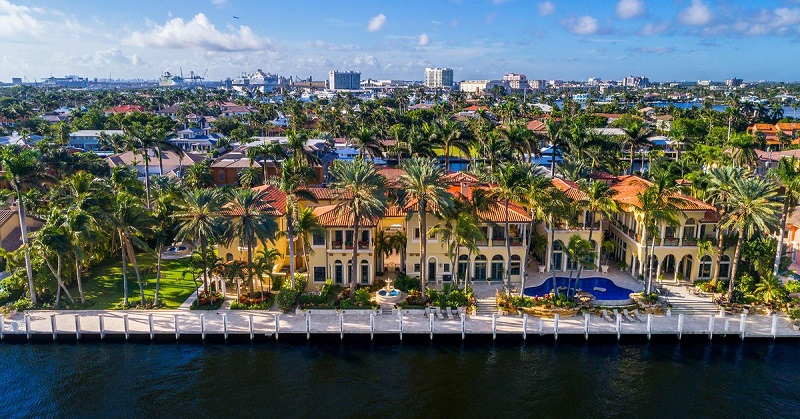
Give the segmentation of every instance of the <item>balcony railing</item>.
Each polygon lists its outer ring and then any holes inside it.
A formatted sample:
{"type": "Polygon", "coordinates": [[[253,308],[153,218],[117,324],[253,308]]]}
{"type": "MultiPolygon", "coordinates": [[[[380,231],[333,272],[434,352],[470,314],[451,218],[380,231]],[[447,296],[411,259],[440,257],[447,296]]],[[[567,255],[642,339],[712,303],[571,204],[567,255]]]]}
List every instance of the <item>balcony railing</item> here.
{"type": "Polygon", "coordinates": [[[369,242],[367,241],[361,241],[360,243],[359,241],[358,248],[361,249],[368,249],[369,245],[369,242]]]}
{"type": "Polygon", "coordinates": [[[678,246],[680,241],[678,238],[672,237],[668,237],[664,239],[664,246],[678,246]]]}
{"type": "MultiPolygon", "coordinates": [[[[491,246],[495,247],[496,246],[505,246],[506,243],[505,238],[492,238],[491,242],[491,246]]],[[[509,239],[510,245],[511,246],[522,246],[523,242],[522,238],[518,237],[512,237],[509,239]]]]}
{"type": "Polygon", "coordinates": [[[699,241],[695,238],[684,238],[682,244],[684,246],[696,246],[698,242],[699,241]]]}
{"type": "Polygon", "coordinates": [[[342,249],[343,247],[343,246],[341,242],[333,242],[332,245],[332,249],[342,249]]]}
{"type": "Polygon", "coordinates": [[[476,246],[486,246],[488,245],[488,241],[486,240],[476,240],[475,243],[476,246]]]}

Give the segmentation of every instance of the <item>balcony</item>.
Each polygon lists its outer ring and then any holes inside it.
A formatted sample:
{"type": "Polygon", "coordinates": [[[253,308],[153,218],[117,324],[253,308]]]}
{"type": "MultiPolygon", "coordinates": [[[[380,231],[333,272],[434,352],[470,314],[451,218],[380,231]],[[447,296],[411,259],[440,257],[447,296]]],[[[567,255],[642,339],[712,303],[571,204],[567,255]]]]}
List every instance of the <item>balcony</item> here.
{"type": "Polygon", "coordinates": [[[368,249],[369,247],[369,242],[367,241],[360,241],[358,244],[358,248],[361,250],[368,249]]]}
{"type": "Polygon", "coordinates": [[[476,240],[475,243],[476,246],[484,246],[482,247],[488,246],[488,240],[476,240]]]}
{"type": "Polygon", "coordinates": [[[681,241],[677,238],[673,237],[666,237],[663,242],[663,246],[672,246],[670,247],[678,246],[680,242],[681,241]]]}
{"type": "Polygon", "coordinates": [[[332,243],[331,248],[334,249],[342,249],[343,247],[342,242],[336,241],[332,243]]]}
{"type": "Polygon", "coordinates": [[[696,246],[698,242],[699,241],[695,238],[684,238],[682,244],[684,246],[696,246]]]}

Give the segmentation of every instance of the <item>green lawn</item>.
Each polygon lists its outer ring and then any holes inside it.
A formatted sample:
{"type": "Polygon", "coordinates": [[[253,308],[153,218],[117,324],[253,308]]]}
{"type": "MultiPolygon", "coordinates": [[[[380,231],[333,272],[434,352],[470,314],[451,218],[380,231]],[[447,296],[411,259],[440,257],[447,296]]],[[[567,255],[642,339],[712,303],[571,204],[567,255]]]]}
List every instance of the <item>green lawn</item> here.
{"type": "MultiPolygon", "coordinates": [[[[89,309],[114,309],[123,302],[123,285],[121,264],[121,260],[108,260],[92,268],[83,281],[84,292],[87,300],[93,300],[94,304],[89,309]]],[[[162,261],[162,279],[160,289],[160,300],[165,304],[164,308],[173,309],[178,308],[196,289],[190,275],[183,279],[183,272],[187,269],[189,258],[162,261]]],[[[129,261],[128,272],[128,278],[129,300],[132,304],[140,300],[139,288],[133,269],[129,261]]],[[[140,254],[137,259],[140,269],[155,268],[156,262],[155,256],[140,254]]],[[[144,287],[145,297],[152,300],[155,289],[155,273],[147,275],[144,287]]],[[[70,290],[77,300],[77,286],[70,290]]]]}

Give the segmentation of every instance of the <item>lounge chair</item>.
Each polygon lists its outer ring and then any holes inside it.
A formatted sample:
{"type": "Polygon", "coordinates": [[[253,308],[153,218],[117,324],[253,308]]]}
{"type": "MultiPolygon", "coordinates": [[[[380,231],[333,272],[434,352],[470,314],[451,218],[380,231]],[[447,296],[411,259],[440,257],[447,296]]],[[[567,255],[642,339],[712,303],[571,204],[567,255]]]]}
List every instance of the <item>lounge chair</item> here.
{"type": "Polygon", "coordinates": [[[643,315],[640,313],[638,309],[634,309],[632,313],[632,318],[633,316],[636,320],[641,322],[642,320],[643,315]]]}
{"type": "Polygon", "coordinates": [[[615,316],[615,318],[620,316],[623,322],[627,322],[630,321],[617,310],[619,309],[614,309],[613,312],[615,316]]]}
{"type": "Polygon", "coordinates": [[[635,322],[640,321],[640,320],[631,314],[627,308],[623,310],[623,318],[628,319],[632,322],[635,322]]]}
{"type": "Polygon", "coordinates": [[[603,319],[609,322],[614,322],[614,319],[609,316],[607,311],[606,309],[602,309],[601,312],[603,319]]]}

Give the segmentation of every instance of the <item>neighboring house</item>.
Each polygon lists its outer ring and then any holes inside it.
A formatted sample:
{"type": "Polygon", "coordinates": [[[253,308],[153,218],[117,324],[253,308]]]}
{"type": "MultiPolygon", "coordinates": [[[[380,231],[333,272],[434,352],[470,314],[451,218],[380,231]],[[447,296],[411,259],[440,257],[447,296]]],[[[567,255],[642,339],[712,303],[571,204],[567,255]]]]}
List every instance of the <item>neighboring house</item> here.
{"type": "Polygon", "coordinates": [[[800,144],[798,137],[800,134],[800,123],[788,123],[766,124],[762,123],[760,124],[755,124],[747,128],[747,132],[753,135],[759,135],[764,138],[768,146],[781,146],[785,143],[792,144],[800,144]],[[784,137],[782,142],[780,137],[784,137]]]}
{"type": "MultiPolygon", "coordinates": [[[[159,161],[159,157],[153,149],[149,153],[149,175],[181,175],[181,171],[185,172],[186,168],[202,161],[206,158],[198,154],[188,153],[179,154],[175,152],[166,150],[162,152],[161,160],[161,167],[159,161]],[[163,173],[159,172],[162,165],[163,167],[163,173]]],[[[105,158],[105,160],[112,169],[118,166],[133,166],[138,170],[140,179],[144,179],[145,170],[144,155],[140,152],[127,151],[122,153],[114,154],[105,158]]]]}
{"type": "MultiPolygon", "coordinates": [[[[13,251],[19,249],[22,244],[21,231],[18,212],[14,206],[13,209],[4,210],[0,210],[0,247],[7,251],[13,251]]],[[[26,220],[29,233],[40,228],[44,221],[34,217],[26,216],[26,220]]]]}
{"type": "Polygon", "coordinates": [[[214,150],[218,141],[222,136],[218,134],[209,132],[208,129],[196,128],[187,128],[176,132],[177,136],[166,140],[170,143],[173,144],[182,150],[189,152],[208,153],[214,150]]]}
{"type": "Polygon", "coordinates": [[[21,135],[15,130],[10,136],[0,136],[0,145],[15,145],[22,146],[31,147],[43,139],[43,136],[34,134],[25,136],[21,135]]]}
{"type": "Polygon", "coordinates": [[[80,130],[69,134],[69,139],[68,146],[88,151],[96,152],[96,154],[111,154],[110,152],[106,153],[98,153],[101,149],[100,143],[101,141],[101,134],[104,133],[108,135],[113,135],[115,134],[124,135],[124,130],[80,130]]]}
{"type": "Polygon", "coordinates": [[[262,165],[257,161],[249,159],[243,153],[231,152],[222,156],[211,164],[211,170],[215,185],[219,186],[238,185],[239,175],[243,169],[251,167],[262,170],[262,165]]]}
{"type": "MultiPolygon", "coordinates": [[[[578,210],[569,220],[556,223],[556,241],[550,239],[550,223],[545,222],[536,227],[541,235],[546,234],[547,249],[539,255],[539,260],[545,260],[546,269],[556,271],[568,270],[569,262],[565,249],[571,234],[578,234],[587,239],[590,224],[595,228],[593,242],[602,234],[616,244],[613,254],[615,259],[625,261],[632,276],[646,275],[645,246],[650,246],[652,238],[643,233],[643,216],[638,195],[652,184],[639,176],[615,176],[605,175],[597,179],[609,183],[612,189],[616,191],[614,198],[621,210],[610,220],[606,220],[601,227],[597,222],[597,215],[578,210]]],[[[655,277],[661,275],[670,280],[682,277],[688,280],[709,279],[713,275],[716,248],[698,258],[698,241],[703,240],[716,241],[716,226],[718,215],[713,206],[687,195],[676,195],[677,199],[679,226],[671,226],[661,223],[653,257],[655,277]]],[[[583,199],[583,195],[574,183],[560,179],[554,179],[555,186],[576,201],[583,199]]],[[[728,248],[728,253],[722,256],[722,266],[719,277],[727,279],[733,250],[728,248]]]]}
{"type": "Polygon", "coordinates": [[[671,126],[675,118],[671,115],[659,115],[655,117],[655,126],[656,130],[663,132],[667,132],[667,133],[671,131],[671,126]]]}
{"type": "MultiPolygon", "coordinates": [[[[786,232],[784,238],[784,253],[786,257],[790,259],[792,263],[796,263],[800,262],[798,259],[798,250],[800,250],[800,208],[791,213],[787,219],[786,228],[786,232]]],[[[778,234],[774,234],[777,240],[778,234]]]]}
{"type": "Polygon", "coordinates": [[[144,107],[139,105],[122,105],[106,109],[104,112],[106,116],[113,114],[126,114],[136,112],[145,112],[144,107]]]}
{"type": "Polygon", "coordinates": [[[755,171],[756,175],[766,176],[770,170],[777,167],[778,161],[784,158],[788,158],[795,157],[800,159],[800,149],[796,149],[795,150],[769,151],[755,150],[758,160],[755,171]]]}

